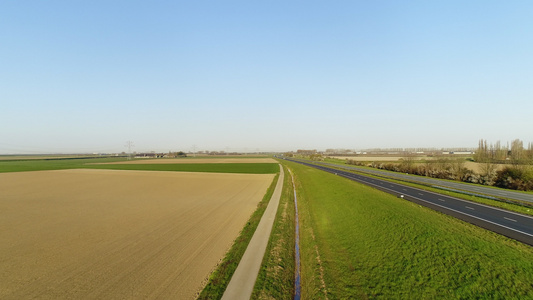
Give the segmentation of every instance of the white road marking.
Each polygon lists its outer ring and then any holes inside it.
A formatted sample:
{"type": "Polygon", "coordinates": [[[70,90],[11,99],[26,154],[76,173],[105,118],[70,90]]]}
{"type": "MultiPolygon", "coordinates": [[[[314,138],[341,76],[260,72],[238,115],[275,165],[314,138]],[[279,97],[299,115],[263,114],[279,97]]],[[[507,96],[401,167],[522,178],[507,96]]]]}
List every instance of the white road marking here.
{"type": "Polygon", "coordinates": [[[504,219],[515,222],[516,222],[518,221],[510,218],[504,217],[504,219]]]}
{"type": "Polygon", "coordinates": [[[417,193],[422,196],[425,194],[421,193],[417,193]]]}
{"type": "Polygon", "coordinates": [[[438,198],[440,199],[437,200],[444,202],[446,201],[443,199],[438,198]]]}
{"type": "Polygon", "coordinates": [[[464,206],[467,208],[472,210],[476,210],[473,208],[468,206],[464,206]]]}

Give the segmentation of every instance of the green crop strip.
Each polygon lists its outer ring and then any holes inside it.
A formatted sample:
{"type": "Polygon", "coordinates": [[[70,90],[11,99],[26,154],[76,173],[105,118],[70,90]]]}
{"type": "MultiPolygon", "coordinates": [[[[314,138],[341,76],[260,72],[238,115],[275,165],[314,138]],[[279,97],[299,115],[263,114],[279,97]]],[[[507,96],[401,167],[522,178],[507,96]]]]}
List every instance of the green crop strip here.
{"type": "Polygon", "coordinates": [[[159,171],[170,171],[193,172],[203,172],[226,173],[237,173],[260,174],[272,174],[278,172],[279,168],[278,164],[272,163],[206,163],[204,164],[120,164],[98,165],[85,165],[84,168],[106,169],[125,170],[159,171]]]}
{"type": "Polygon", "coordinates": [[[411,299],[434,298],[456,299],[461,298],[533,298],[533,248],[502,236],[341,177],[291,162],[282,162],[294,171],[299,200],[302,267],[302,299],[320,299],[326,296],[330,299],[365,298],[407,298],[411,299]]]}
{"type": "Polygon", "coordinates": [[[31,159],[9,160],[0,160],[0,173],[7,172],[39,171],[46,170],[59,170],[64,169],[85,168],[87,163],[104,163],[126,161],[126,158],[113,158],[73,158],[51,159],[31,159]]]}
{"type": "Polygon", "coordinates": [[[198,164],[194,163],[186,164],[95,164],[97,163],[120,162],[126,162],[126,158],[88,158],[78,159],[68,158],[66,159],[56,159],[22,160],[0,161],[0,173],[5,172],[17,172],[30,171],[53,170],[82,168],[101,169],[130,170],[161,171],[203,172],[226,173],[270,174],[278,172],[279,168],[277,164],[273,163],[206,163],[198,164]]]}

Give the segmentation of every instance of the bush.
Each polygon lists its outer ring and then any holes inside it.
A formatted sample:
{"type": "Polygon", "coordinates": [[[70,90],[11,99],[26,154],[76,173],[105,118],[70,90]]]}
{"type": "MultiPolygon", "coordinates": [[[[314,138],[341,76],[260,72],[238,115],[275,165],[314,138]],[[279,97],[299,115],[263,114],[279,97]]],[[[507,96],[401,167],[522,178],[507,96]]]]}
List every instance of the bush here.
{"type": "Polygon", "coordinates": [[[507,167],[497,172],[497,174],[495,182],[495,186],[510,189],[520,190],[524,191],[533,190],[533,171],[524,167],[514,166],[510,166],[512,167],[507,167]]]}

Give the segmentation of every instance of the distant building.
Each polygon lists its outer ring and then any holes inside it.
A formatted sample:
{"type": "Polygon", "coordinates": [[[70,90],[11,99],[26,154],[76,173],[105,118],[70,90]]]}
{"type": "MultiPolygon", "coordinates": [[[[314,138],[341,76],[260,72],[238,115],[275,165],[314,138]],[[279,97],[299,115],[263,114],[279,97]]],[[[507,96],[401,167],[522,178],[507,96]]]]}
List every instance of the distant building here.
{"type": "Polygon", "coordinates": [[[451,155],[472,155],[476,153],[473,151],[443,151],[442,154],[451,155]]]}
{"type": "Polygon", "coordinates": [[[135,158],[161,158],[165,156],[165,154],[163,153],[159,153],[151,152],[149,153],[137,153],[135,156],[135,158]]]}
{"type": "Polygon", "coordinates": [[[310,155],[317,154],[317,150],[316,149],[312,150],[304,150],[300,149],[295,153],[302,155],[310,155]]]}

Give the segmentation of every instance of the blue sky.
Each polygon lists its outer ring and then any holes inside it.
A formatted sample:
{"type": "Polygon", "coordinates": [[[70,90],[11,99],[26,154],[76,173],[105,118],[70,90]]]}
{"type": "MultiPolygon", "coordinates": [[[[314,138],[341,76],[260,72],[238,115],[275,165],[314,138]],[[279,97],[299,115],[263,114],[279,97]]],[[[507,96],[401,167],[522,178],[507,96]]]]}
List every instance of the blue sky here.
{"type": "Polygon", "coordinates": [[[533,143],[533,1],[167,1],[2,1],[0,9],[0,153],[115,152],[125,151],[126,140],[134,141],[136,151],[220,150],[239,151],[281,151],[301,149],[400,147],[476,147],[479,139],[507,142],[517,138],[533,143]]]}

